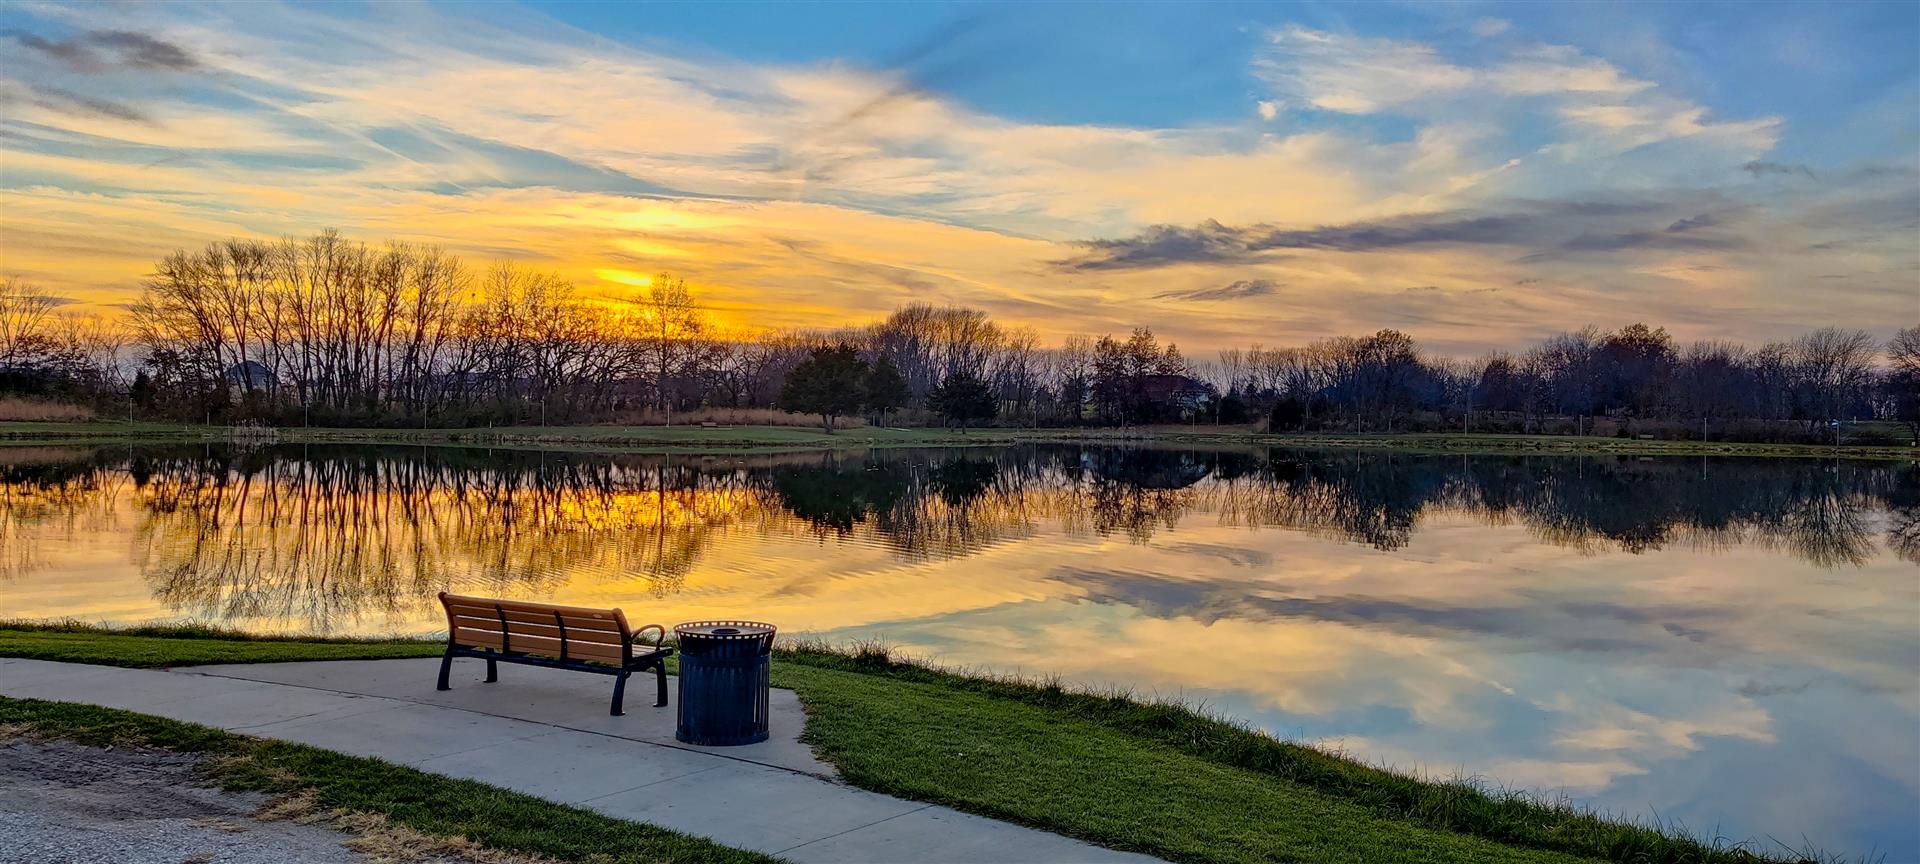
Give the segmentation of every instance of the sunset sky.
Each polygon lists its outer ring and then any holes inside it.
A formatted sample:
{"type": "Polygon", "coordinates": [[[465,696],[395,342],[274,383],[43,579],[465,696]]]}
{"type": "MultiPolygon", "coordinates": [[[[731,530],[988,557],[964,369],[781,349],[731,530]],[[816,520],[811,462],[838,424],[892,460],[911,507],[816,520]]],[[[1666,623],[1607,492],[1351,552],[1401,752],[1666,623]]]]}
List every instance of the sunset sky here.
{"type": "Polygon", "coordinates": [[[158,255],[233,236],[274,237],[336,227],[358,239],[438,243],[476,263],[507,257],[564,273],[588,294],[617,297],[665,270],[683,277],[733,327],[824,327],[870,320],[912,300],[970,305],[1054,339],[1149,324],[1193,353],[1398,327],[1445,353],[1519,347],[1557,329],[1647,321],[1683,338],[1774,339],[1824,325],[1866,328],[1881,338],[1920,319],[1920,4],[970,4],[70,5],[0,4],[0,274],[18,275],[84,305],[127,302],[158,255]]]}

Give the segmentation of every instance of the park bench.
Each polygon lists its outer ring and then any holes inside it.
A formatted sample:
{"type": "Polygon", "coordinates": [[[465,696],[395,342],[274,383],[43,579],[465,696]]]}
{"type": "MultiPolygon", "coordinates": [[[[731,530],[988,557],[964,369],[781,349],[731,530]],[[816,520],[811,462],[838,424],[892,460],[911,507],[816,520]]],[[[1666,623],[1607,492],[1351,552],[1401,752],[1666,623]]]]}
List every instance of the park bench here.
{"type": "Polygon", "coordinates": [[[656,675],[658,707],[668,704],[663,660],[674,651],[663,644],[666,632],[662,625],[650,624],[633,631],[620,609],[599,609],[439,593],[448,618],[448,644],[440,667],[437,690],[448,690],[452,659],[456,657],[472,657],[487,660],[487,683],[497,682],[497,663],[503,662],[616,676],[610,714],[621,716],[624,690],[629,675],[651,669],[656,675]],[[649,630],[658,632],[650,645],[639,638],[649,630]]]}

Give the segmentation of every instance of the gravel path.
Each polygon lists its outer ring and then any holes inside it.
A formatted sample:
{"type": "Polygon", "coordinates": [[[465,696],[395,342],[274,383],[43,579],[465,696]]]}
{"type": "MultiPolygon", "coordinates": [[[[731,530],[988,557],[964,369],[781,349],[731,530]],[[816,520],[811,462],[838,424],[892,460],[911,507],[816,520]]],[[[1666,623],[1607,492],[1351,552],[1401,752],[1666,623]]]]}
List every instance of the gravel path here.
{"type": "Polygon", "coordinates": [[[57,741],[0,738],[0,861],[70,864],[359,864],[369,859],[341,845],[353,836],[326,827],[256,819],[253,815],[266,799],[259,794],[226,792],[196,783],[196,770],[203,757],[147,749],[123,748],[102,749],[57,741]]]}

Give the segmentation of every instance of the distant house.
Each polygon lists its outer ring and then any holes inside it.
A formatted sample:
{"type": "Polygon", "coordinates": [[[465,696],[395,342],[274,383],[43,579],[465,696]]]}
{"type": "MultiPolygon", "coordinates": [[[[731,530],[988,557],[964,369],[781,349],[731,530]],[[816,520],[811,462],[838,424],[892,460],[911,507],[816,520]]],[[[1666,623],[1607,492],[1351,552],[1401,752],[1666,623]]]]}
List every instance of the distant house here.
{"type": "Polygon", "coordinates": [[[1141,380],[1141,394],[1149,405],[1163,405],[1181,413],[1194,413],[1203,409],[1211,398],[1213,390],[1210,385],[1185,375],[1165,374],[1144,376],[1141,380]]]}
{"type": "Polygon", "coordinates": [[[230,388],[243,392],[253,392],[272,391],[277,385],[277,378],[269,367],[257,361],[247,360],[228,367],[223,375],[230,388]]]}

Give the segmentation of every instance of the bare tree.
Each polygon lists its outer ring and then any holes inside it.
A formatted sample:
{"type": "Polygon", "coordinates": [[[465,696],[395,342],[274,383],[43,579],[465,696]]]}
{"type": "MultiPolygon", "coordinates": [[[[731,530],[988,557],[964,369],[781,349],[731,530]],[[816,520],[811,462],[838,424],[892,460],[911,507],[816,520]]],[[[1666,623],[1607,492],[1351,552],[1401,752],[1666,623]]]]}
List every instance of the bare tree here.
{"type": "Polygon", "coordinates": [[[634,328],[639,332],[646,367],[653,378],[653,406],[656,411],[669,407],[668,395],[671,378],[686,372],[690,362],[698,353],[697,340],[710,326],[683,279],[666,274],[655,277],[645,293],[632,301],[638,310],[634,328]]]}
{"type": "Polygon", "coordinates": [[[46,337],[45,330],[49,317],[60,301],[39,287],[16,277],[0,278],[0,368],[11,367],[41,347],[46,337]]]}
{"type": "Polygon", "coordinates": [[[1793,389],[1799,396],[1804,416],[1810,428],[1823,421],[1835,421],[1851,415],[1864,398],[1872,379],[1872,371],[1877,352],[1872,337],[1863,331],[1822,328],[1792,341],[1789,357],[1793,376],[1793,389]]]}
{"type": "Polygon", "coordinates": [[[1886,347],[1888,366],[1884,377],[1887,409],[1893,418],[1907,424],[1916,446],[1920,446],[1920,323],[1897,332],[1886,347]]]}

